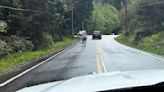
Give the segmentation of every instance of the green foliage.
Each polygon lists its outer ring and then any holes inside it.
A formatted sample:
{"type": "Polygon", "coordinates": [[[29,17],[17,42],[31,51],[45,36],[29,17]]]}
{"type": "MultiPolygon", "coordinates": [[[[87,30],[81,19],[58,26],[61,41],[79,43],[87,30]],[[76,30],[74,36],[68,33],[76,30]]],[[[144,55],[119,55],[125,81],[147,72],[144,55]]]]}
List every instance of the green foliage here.
{"type": "Polygon", "coordinates": [[[125,2],[124,1],[126,0],[95,0],[95,2],[96,2],[100,3],[98,2],[109,4],[113,6],[119,10],[123,7],[122,6],[125,2]]]}
{"type": "Polygon", "coordinates": [[[32,42],[20,37],[14,36],[12,36],[12,42],[10,43],[9,44],[15,53],[16,52],[20,52],[29,51],[33,49],[33,45],[32,42]]]}
{"type": "MultiPolygon", "coordinates": [[[[0,10],[0,72],[4,71],[9,70],[17,65],[22,64],[26,62],[35,58],[37,58],[44,54],[46,54],[55,50],[58,50],[62,48],[66,45],[70,44],[75,40],[71,39],[63,39],[71,36],[71,30],[72,24],[71,26],[72,21],[71,17],[72,5],[72,0],[4,0],[0,0],[0,4],[1,6],[5,6],[6,8],[1,7],[0,10]],[[57,41],[62,41],[60,42],[57,41]]],[[[76,32],[80,30],[82,25],[81,26],[82,22],[85,22],[85,27],[87,24],[88,18],[89,18],[92,12],[93,4],[92,6],[93,0],[73,0],[74,1],[74,5],[73,9],[74,13],[74,31],[76,32]]]]}
{"type": "MultiPolygon", "coordinates": [[[[5,8],[1,7],[0,10],[0,35],[4,36],[8,36],[2,39],[7,40],[7,38],[12,38],[13,42],[9,41],[4,41],[8,46],[11,50],[10,53],[13,52],[19,52],[26,51],[26,49],[32,50],[31,49],[35,50],[49,47],[50,46],[57,41],[63,40],[64,37],[69,37],[71,34],[71,26],[72,28],[71,21],[72,1],[70,0],[1,0],[0,3],[1,6],[11,7],[15,7],[13,8],[5,8]],[[12,35],[17,35],[17,37],[12,37],[12,35]]],[[[93,6],[92,4],[93,0],[75,0],[74,3],[74,26],[75,32],[79,31],[81,28],[81,23],[83,22],[87,22],[88,19],[91,14],[93,6]]],[[[87,23],[84,24],[87,25],[87,23]]]]}
{"type": "MultiPolygon", "coordinates": [[[[164,10],[164,3],[160,3],[156,4],[153,3],[161,2],[161,0],[131,0],[128,4],[128,12],[127,16],[128,28],[127,30],[123,30],[123,34],[118,38],[119,41],[123,43],[140,49],[144,50],[161,55],[164,55],[163,53],[163,49],[164,33],[163,35],[164,27],[163,23],[164,19],[164,14],[163,16],[164,10]],[[123,38],[125,40],[122,40],[123,38]],[[122,39],[120,39],[121,37],[122,39]]],[[[125,16],[124,11],[126,10],[124,9],[120,12],[122,12],[122,15],[125,16]]],[[[125,19],[123,16],[122,20],[122,24],[124,24],[125,20],[125,19]]]]}
{"type": "Polygon", "coordinates": [[[54,43],[52,36],[53,35],[51,35],[47,33],[43,33],[42,43],[40,44],[39,48],[41,49],[46,48],[53,45],[54,43]]]}
{"type": "MultiPolygon", "coordinates": [[[[153,3],[161,1],[162,0],[146,0],[142,1],[140,0],[134,1],[135,0],[131,1],[130,2],[128,6],[128,20],[127,18],[128,24],[128,30],[126,30],[126,33],[128,33],[128,35],[135,35],[134,41],[136,44],[140,42],[142,39],[143,38],[148,37],[152,35],[160,32],[164,30],[164,26],[162,24],[164,20],[163,19],[164,15],[162,13],[164,12],[164,8],[163,3],[161,3],[154,5],[150,5],[153,3]],[[148,5],[149,6],[144,6],[144,5],[148,5]]],[[[124,18],[123,21],[125,21],[124,18]]],[[[123,11],[122,13],[124,13],[123,11]]]]}
{"type": "MultiPolygon", "coordinates": [[[[143,40],[142,38],[142,42],[141,47],[145,49],[147,49],[151,47],[151,48],[155,47],[156,48],[162,48],[163,49],[164,47],[164,32],[160,32],[160,33],[152,35],[152,36],[144,38],[143,40]]],[[[162,50],[162,51],[163,51],[163,50],[162,50]]]]}
{"type": "Polygon", "coordinates": [[[6,29],[7,25],[4,21],[0,21],[0,32],[6,32],[6,29]]]}
{"type": "Polygon", "coordinates": [[[83,25],[85,29],[89,23],[88,22],[89,19],[92,14],[93,8],[93,0],[80,0],[76,3],[75,3],[74,18],[74,28],[76,33],[80,30],[82,30],[82,27],[83,25]],[[83,24],[84,22],[84,25],[83,24]]]}
{"type": "Polygon", "coordinates": [[[11,49],[5,41],[0,40],[0,56],[4,56],[10,53],[11,49]]]}
{"type": "Polygon", "coordinates": [[[130,46],[143,50],[153,53],[163,56],[164,56],[164,51],[163,53],[164,49],[164,32],[160,32],[160,33],[152,35],[153,36],[142,38],[141,41],[137,44],[138,45],[134,44],[134,36],[128,37],[128,38],[123,35],[120,36],[116,38],[117,42],[118,40],[119,42],[124,44],[130,46]]]}
{"type": "MultiPolygon", "coordinates": [[[[0,38],[0,56],[4,56],[15,52],[20,52],[29,51],[33,49],[33,45],[32,42],[20,37],[14,36],[10,37],[12,38],[6,37],[6,40],[1,40],[0,38]]],[[[5,39],[5,37],[2,38],[5,39]]]]}
{"type": "Polygon", "coordinates": [[[38,58],[43,55],[47,54],[53,51],[57,51],[63,48],[64,46],[69,45],[75,42],[76,40],[74,39],[66,38],[62,41],[58,42],[54,44],[48,48],[40,50],[34,51],[29,51],[21,53],[17,53],[9,55],[6,57],[0,59],[0,72],[4,72],[8,71],[12,69],[18,65],[24,64],[25,63],[31,60],[38,58]]]}
{"type": "Polygon", "coordinates": [[[109,4],[98,3],[94,3],[94,8],[93,13],[91,18],[91,22],[88,28],[88,30],[92,31],[97,30],[103,31],[101,32],[104,34],[108,34],[112,33],[113,30],[120,27],[120,17],[121,17],[119,12],[116,8],[109,4]]]}

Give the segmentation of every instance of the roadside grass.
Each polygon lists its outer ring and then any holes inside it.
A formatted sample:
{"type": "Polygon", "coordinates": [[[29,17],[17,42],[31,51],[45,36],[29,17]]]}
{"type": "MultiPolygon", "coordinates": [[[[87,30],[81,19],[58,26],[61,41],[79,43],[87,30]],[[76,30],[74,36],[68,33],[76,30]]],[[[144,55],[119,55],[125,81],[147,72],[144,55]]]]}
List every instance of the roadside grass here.
{"type": "Polygon", "coordinates": [[[134,44],[133,37],[126,37],[122,35],[118,36],[116,39],[117,41],[125,45],[133,47],[144,51],[156,54],[162,56],[164,56],[164,32],[161,32],[161,33],[153,35],[149,37],[147,37],[143,39],[142,40],[141,42],[136,45],[134,44]]]}
{"type": "Polygon", "coordinates": [[[0,59],[0,73],[6,72],[12,69],[18,65],[20,65],[30,61],[34,59],[38,58],[43,55],[47,54],[53,51],[57,51],[63,48],[63,47],[73,43],[77,40],[76,39],[66,38],[62,41],[57,42],[52,46],[51,46],[48,48],[36,51],[31,51],[19,53],[12,54],[0,59]]]}

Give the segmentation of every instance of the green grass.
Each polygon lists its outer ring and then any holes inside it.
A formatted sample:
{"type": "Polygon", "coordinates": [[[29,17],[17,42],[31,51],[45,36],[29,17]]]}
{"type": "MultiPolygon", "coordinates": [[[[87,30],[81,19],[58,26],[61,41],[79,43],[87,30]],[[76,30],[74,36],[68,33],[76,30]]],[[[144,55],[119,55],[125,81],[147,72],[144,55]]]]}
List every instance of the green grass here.
{"type": "Polygon", "coordinates": [[[147,52],[153,53],[161,56],[164,56],[164,32],[163,32],[156,34],[149,37],[147,37],[143,38],[141,42],[136,45],[135,46],[133,36],[126,37],[123,35],[120,36],[116,38],[117,41],[125,45],[133,47],[138,49],[143,50],[147,52]]]}
{"type": "Polygon", "coordinates": [[[43,55],[46,54],[47,54],[53,51],[57,51],[61,49],[65,46],[73,43],[77,40],[74,39],[67,38],[63,40],[64,41],[57,42],[52,46],[46,49],[35,51],[30,51],[21,53],[17,53],[6,56],[8,57],[2,58],[0,60],[0,73],[5,72],[6,72],[12,69],[18,65],[20,65],[30,61],[34,59],[38,58],[43,55]]]}

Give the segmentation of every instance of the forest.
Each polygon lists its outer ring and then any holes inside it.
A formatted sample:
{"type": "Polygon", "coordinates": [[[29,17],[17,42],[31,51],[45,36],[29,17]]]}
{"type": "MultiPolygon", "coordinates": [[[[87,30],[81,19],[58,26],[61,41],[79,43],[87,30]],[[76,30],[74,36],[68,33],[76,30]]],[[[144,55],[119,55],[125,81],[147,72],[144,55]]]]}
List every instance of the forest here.
{"type": "Polygon", "coordinates": [[[71,37],[81,29],[82,22],[87,21],[87,20],[91,14],[93,6],[92,5],[93,0],[0,0],[0,57],[2,57],[8,55],[12,53],[22,52],[29,51],[37,50],[46,48],[52,45],[56,42],[62,40],[67,37],[71,37]],[[73,16],[73,25],[74,29],[72,33],[72,12],[74,13],[73,16]]]}
{"type": "MultiPolygon", "coordinates": [[[[120,42],[133,47],[153,53],[158,54],[163,56],[164,54],[164,1],[162,0],[130,0],[130,2],[127,2],[127,18],[123,17],[125,18],[122,20],[124,26],[122,30],[121,36],[118,39],[120,42]]],[[[124,14],[125,9],[125,8],[121,11],[123,16],[125,16],[125,12],[124,14]]]]}

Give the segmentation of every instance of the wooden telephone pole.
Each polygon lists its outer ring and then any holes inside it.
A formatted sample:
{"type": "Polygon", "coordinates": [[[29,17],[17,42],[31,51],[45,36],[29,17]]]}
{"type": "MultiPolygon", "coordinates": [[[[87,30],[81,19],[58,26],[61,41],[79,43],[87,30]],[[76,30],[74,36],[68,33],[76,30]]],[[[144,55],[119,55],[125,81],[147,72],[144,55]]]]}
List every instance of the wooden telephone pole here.
{"type": "Polygon", "coordinates": [[[127,6],[127,0],[125,0],[125,30],[128,31],[127,24],[128,24],[127,21],[128,23],[127,19],[128,15],[127,17],[128,13],[127,6]]]}
{"type": "Polygon", "coordinates": [[[71,13],[72,19],[71,17],[72,21],[72,36],[74,36],[74,0],[72,0],[72,15],[71,13]]]}

